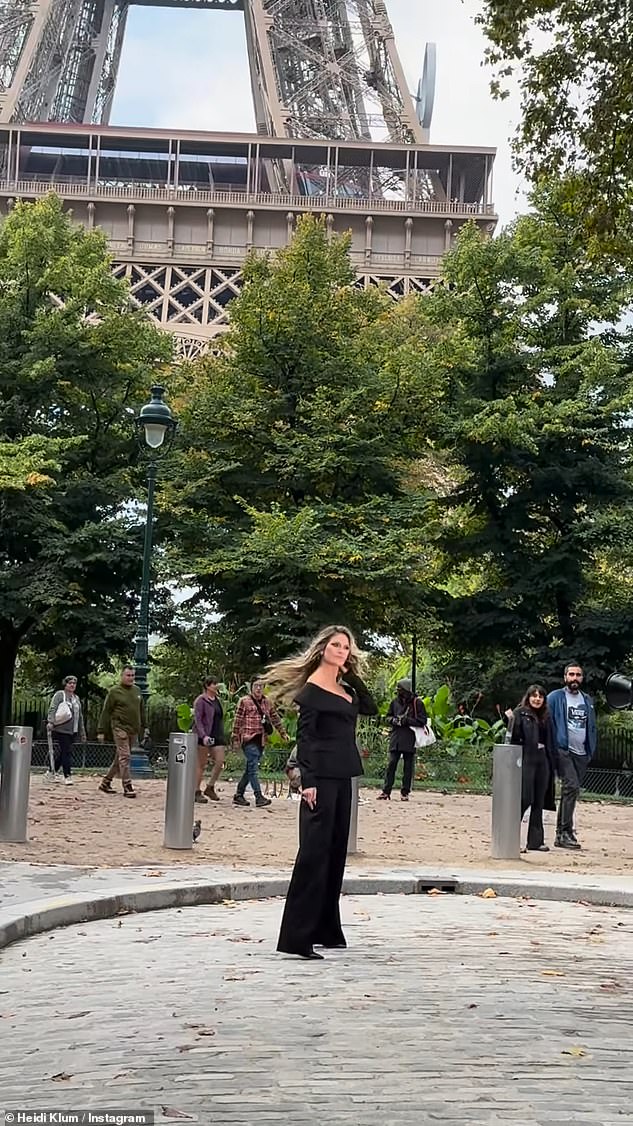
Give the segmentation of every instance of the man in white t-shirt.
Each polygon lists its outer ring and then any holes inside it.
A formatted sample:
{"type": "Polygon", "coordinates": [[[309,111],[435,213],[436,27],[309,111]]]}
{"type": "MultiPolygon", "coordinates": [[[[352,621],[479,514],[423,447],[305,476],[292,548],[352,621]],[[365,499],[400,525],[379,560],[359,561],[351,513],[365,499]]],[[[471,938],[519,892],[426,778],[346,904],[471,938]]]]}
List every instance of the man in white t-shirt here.
{"type": "Polygon", "coordinates": [[[561,794],[558,810],[555,846],[576,850],[581,848],[575,835],[574,818],[577,800],[588,765],[596,750],[597,736],[595,710],[592,698],[580,690],[584,679],[582,667],[574,662],[565,667],[563,688],[555,690],[548,695],[547,702],[554,728],[558,752],[561,787],[561,794]]]}

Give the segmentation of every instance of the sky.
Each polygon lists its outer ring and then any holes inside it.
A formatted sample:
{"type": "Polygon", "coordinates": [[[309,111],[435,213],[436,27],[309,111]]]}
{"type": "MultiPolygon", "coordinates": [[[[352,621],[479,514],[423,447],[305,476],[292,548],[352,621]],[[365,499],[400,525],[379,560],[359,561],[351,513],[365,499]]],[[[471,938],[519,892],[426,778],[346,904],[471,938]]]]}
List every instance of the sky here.
{"type": "MultiPolygon", "coordinates": [[[[242,13],[182,10],[134,6],[130,9],[111,124],[219,131],[255,132],[243,18],[242,13]]],[[[478,0],[386,0],[405,72],[412,92],[416,90],[423,64],[426,42],[436,42],[438,53],[438,81],[430,143],[497,147],[494,183],[494,200],[502,223],[509,222],[523,205],[522,184],[512,168],[509,144],[517,111],[516,98],[494,103],[489,92],[489,73],[482,65],[485,42],[473,20],[480,6],[478,0]]]]}

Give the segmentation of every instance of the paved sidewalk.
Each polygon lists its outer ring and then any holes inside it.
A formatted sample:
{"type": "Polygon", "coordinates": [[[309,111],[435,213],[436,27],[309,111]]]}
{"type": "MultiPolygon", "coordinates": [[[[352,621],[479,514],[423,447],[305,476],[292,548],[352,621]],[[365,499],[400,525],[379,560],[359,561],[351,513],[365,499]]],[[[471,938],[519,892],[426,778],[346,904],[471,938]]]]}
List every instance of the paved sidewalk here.
{"type": "MultiPolygon", "coordinates": [[[[269,868],[245,869],[197,866],[185,867],[101,869],[33,866],[17,863],[0,865],[0,947],[63,926],[133,913],[224,902],[262,899],[285,894],[290,873],[269,868]]],[[[529,895],[542,900],[579,901],[616,906],[633,907],[633,882],[630,878],[574,876],[566,873],[529,873],[518,869],[486,871],[408,868],[390,869],[354,868],[347,871],[344,887],[345,894],[420,894],[433,887],[465,894],[476,894],[491,886],[499,895],[514,896],[529,895]]]]}
{"type": "Polygon", "coordinates": [[[633,961],[633,914],[615,908],[447,895],[352,897],[343,899],[343,914],[350,950],[327,953],[326,962],[306,963],[273,953],[281,910],[279,901],[219,905],[97,922],[38,937],[2,952],[0,1087],[4,1108],[156,1110],[156,1123],[194,1121],[209,1126],[417,1126],[442,1122],[470,1126],[617,1126],[632,1118],[633,1042],[629,1034],[633,961]]]}
{"type": "MultiPolygon", "coordinates": [[[[263,865],[256,867],[217,865],[176,865],[100,868],[63,865],[36,865],[17,862],[0,862],[0,910],[31,901],[77,893],[102,894],[127,888],[152,887],[157,883],[206,885],[241,880],[255,881],[265,879],[288,880],[291,867],[282,869],[263,865]]],[[[385,883],[397,879],[404,880],[418,878],[456,879],[467,884],[484,880],[493,885],[510,882],[531,887],[576,888],[580,891],[591,889],[618,892],[633,895],[633,876],[578,874],[559,872],[535,871],[527,866],[488,869],[456,868],[439,865],[432,867],[421,864],[413,864],[405,866],[381,867],[371,865],[347,867],[346,881],[385,879],[385,883]]]]}

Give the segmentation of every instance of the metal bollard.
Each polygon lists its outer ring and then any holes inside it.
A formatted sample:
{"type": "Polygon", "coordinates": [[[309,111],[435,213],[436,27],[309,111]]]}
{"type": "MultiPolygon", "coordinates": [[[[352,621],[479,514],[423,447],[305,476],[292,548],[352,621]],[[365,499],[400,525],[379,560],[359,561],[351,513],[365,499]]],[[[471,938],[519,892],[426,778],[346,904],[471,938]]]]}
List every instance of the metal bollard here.
{"type": "Polygon", "coordinates": [[[351,812],[347,851],[348,856],[358,852],[357,842],[358,822],[358,814],[360,790],[360,781],[359,776],[351,779],[351,812]]]}
{"type": "Polygon", "coordinates": [[[197,761],[197,734],[172,733],[169,737],[169,750],[164,835],[164,847],[175,849],[193,849],[194,804],[197,761]]]}
{"type": "Polygon", "coordinates": [[[0,839],[10,842],[23,843],[28,842],[27,827],[33,733],[32,727],[18,726],[9,726],[4,728],[2,771],[0,781],[0,839]]]}
{"type": "Polygon", "coordinates": [[[516,745],[504,744],[494,746],[493,754],[492,825],[491,854],[494,859],[516,859],[520,857],[521,813],[522,748],[516,745]]]}

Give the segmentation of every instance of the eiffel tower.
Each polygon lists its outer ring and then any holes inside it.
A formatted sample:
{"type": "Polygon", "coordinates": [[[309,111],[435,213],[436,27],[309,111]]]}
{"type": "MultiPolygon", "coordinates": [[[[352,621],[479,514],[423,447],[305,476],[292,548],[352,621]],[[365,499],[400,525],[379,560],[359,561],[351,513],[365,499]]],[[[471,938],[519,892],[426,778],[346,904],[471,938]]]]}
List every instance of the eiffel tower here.
{"type": "Polygon", "coordinates": [[[248,251],[276,251],[290,239],[298,213],[324,213],[330,231],[350,229],[359,285],[385,284],[395,297],[425,288],[437,273],[440,257],[467,218],[492,228],[496,220],[490,192],[494,150],[429,145],[435,86],[435,49],[427,44],[423,72],[414,95],[408,87],[384,0],[0,0],[0,208],[54,189],[66,200],[77,220],[106,229],[119,273],[129,277],[134,298],[162,325],[176,334],[183,355],[197,354],[227,324],[227,307],[241,286],[241,265],[248,251]],[[129,8],[133,5],[241,14],[244,20],[257,133],[250,135],[111,128],[109,124],[129,8]]]}

